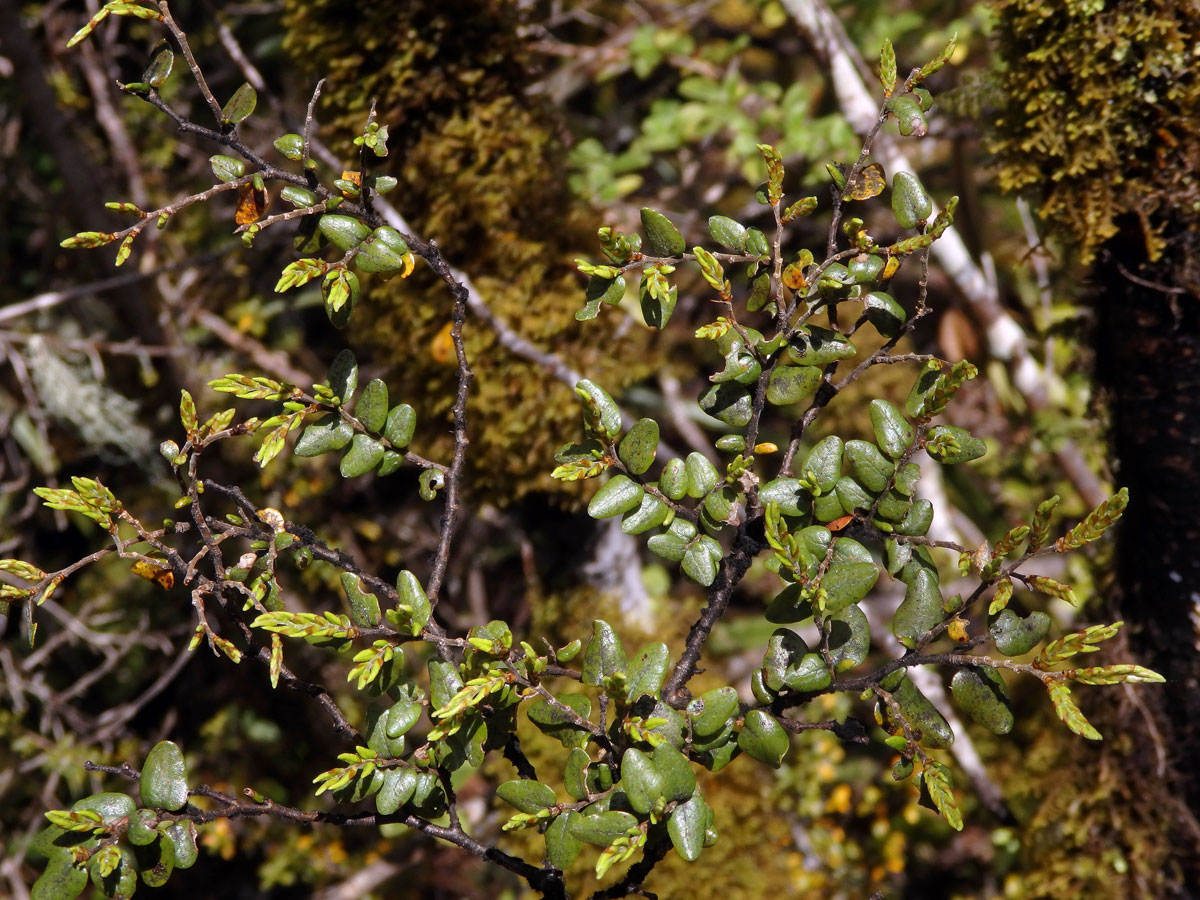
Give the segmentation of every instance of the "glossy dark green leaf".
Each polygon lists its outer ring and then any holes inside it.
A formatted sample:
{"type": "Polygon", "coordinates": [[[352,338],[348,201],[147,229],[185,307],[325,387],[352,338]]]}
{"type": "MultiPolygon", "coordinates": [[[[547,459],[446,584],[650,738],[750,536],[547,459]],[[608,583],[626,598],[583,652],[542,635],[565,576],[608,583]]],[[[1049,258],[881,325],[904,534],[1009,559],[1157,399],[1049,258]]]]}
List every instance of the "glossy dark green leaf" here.
{"type": "Polygon", "coordinates": [[[844,447],[843,441],[835,435],[830,435],[818,442],[812,449],[806,458],[800,470],[807,478],[810,474],[815,477],[817,487],[825,494],[834,490],[837,480],[841,477],[844,447]]]}
{"type": "Polygon", "coordinates": [[[798,584],[790,584],[778,593],[768,604],[764,614],[767,621],[776,624],[790,624],[802,622],[813,616],[813,607],[811,601],[802,597],[803,586],[798,584]]]}
{"type": "Polygon", "coordinates": [[[703,507],[704,511],[713,522],[724,523],[728,521],[733,511],[737,495],[732,487],[723,487],[709,493],[704,500],[703,507]]]}
{"type": "Polygon", "coordinates": [[[133,848],[139,876],[147,887],[160,887],[168,881],[174,869],[174,845],[169,841],[160,839],[152,844],[133,848]]]}
{"type": "Polygon", "coordinates": [[[619,672],[624,673],[627,669],[627,656],[620,639],[610,625],[602,620],[594,620],[591,639],[583,654],[581,670],[581,679],[584,684],[599,685],[602,681],[619,672]]]}
{"type": "Polygon", "coordinates": [[[354,414],[369,432],[380,432],[384,425],[388,412],[388,390],[386,385],[381,379],[373,379],[364,387],[355,407],[354,414]]]}
{"type": "Polygon", "coordinates": [[[942,364],[940,360],[930,360],[925,363],[913,385],[906,400],[906,413],[915,418],[919,417],[924,414],[925,405],[930,393],[938,381],[942,373],[942,364]]]}
{"type": "Polygon", "coordinates": [[[346,403],[352,398],[357,388],[358,380],[358,365],[354,354],[348,350],[342,350],[335,357],[327,373],[327,382],[334,395],[346,403]]]}
{"type": "Polygon", "coordinates": [[[571,820],[569,827],[571,835],[582,842],[598,846],[605,847],[637,825],[637,819],[631,813],[615,810],[610,810],[594,815],[583,814],[571,820]]]}
{"type": "Polygon", "coordinates": [[[646,815],[664,795],[664,780],[649,756],[634,747],[626,751],[621,760],[621,786],[624,790],[630,806],[634,812],[646,815]]]}
{"type": "Polygon", "coordinates": [[[767,401],[774,405],[784,406],[793,404],[813,395],[821,383],[822,370],[812,366],[800,366],[778,365],[773,368],[769,377],[766,395],[767,401]]]}
{"type": "Polygon", "coordinates": [[[145,806],[172,811],[178,810],[186,804],[188,793],[186,765],[180,748],[173,741],[161,741],[151,750],[143,764],[140,782],[141,799],[145,806]]]}
{"type": "Polygon", "coordinates": [[[660,290],[657,294],[651,293],[649,289],[650,281],[649,277],[643,277],[639,290],[640,309],[647,326],[661,330],[666,327],[670,320],[677,302],[678,288],[673,286],[664,291],[660,290]]]}
{"type": "Polygon", "coordinates": [[[705,587],[710,586],[715,579],[723,552],[719,544],[709,536],[702,535],[690,542],[686,547],[680,563],[682,571],[692,580],[705,587]]]}
{"type": "Polygon", "coordinates": [[[383,427],[383,435],[393,446],[403,449],[411,442],[416,427],[416,413],[412,406],[406,403],[402,403],[392,408],[388,414],[383,427]]]}
{"type": "Polygon", "coordinates": [[[314,457],[325,453],[342,449],[349,444],[354,435],[353,428],[338,415],[334,413],[305,428],[295,446],[294,454],[301,457],[314,457]]]}
{"type": "Polygon", "coordinates": [[[131,896],[136,889],[138,875],[135,856],[131,848],[108,845],[101,848],[90,860],[87,867],[93,886],[99,890],[102,895],[114,898],[118,897],[125,898],[131,896]]]}
{"type": "Polygon", "coordinates": [[[757,760],[778,769],[790,745],[788,734],[773,717],[764,711],[755,709],[747,712],[742,729],[738,736],[738,745],[741,750],[757,760]]]}
{"type": "Polygon", "coordinates": [[[898,469],[893,482],[894,488],[906,497],[912,497],[920,477],[920,467],[915,463],[907,463],[898,469]]]}
{"type": "Polygon", "coordinates": [[[722,452],[735,453],[740,453],[744,452],[746,448],[744,436],[735,434],[729,434],[721,437],[715,443],[716,448],[722,452]]]}
{"type": "Polygon", "coordinates": [[[638,508],[625,513],[622,519],[621,528],[624,533],[632,535],[640,534],[662,525],[671,515],[671,509],[660,500],[647,491],[643,495],[638,508]]]}
{"type": "Polygon", "coordinates": [[[620,515],[638,508],[642,501],[644,488],[622,473],[618,473],[602,486],[593,497],[588,506],[588,513],[592,518],[600,519],[620,515]]]}
{"type": "Polygon", "coordinates": [[[451,663],[438,659],[431,659],[428,664],[429,678],[430,701],[431,709],[443,708],[463,686],[462,678],[457,666],[451,663]]]}
{"type": "Polygon", "coordinates": [[[971,435],[967,430],[956,426],[939,426],[930,429],[927,440],[927,450],[931,457],[944,464],[956,464],[970,461],[982,457],[986,452],[986,445],[984,441],[971,435]],[[950,446],[946,449],[939,449],[939,443],[949,437],[958,445],[957,450],[950,446]]]}
{"type": "Polygon", "coordinates": [[[753,413],[752,396],[747,388],[735,382],[726,382],[719,384],[713,384],[700,396],[699,405],[702,410],[729,426],[735,428],[742,428],[749,424],[753,413]]]}
{"type": "Polygon", "coordinates": [[[858,440],[847,441],[844,449],[849,460],[853,477],[869,491],[877,493],[886,488],[895,470],[895,464],[884,456],[874,443],[858,440]]]}
{"type": "Polygon", "coordinates": [[[827,593],[826,606],[827,611],[837,613],[856,603],[867,595],[876,584],[880,571],[878,566],[872,562],[833,563],[821,579],[821,586],[827,593]]]}
{"type": "Polygon", "coordinates": [[[689,862],[697,860],[705,844],[705,832],[711,815],[711,811],[702,797],[696,794],[689,800],[676,807],[667,823],[668,834],[674,848],[681,858],[689,862]]]}
{"type": "Polygon", "coordinates": [[[382,619],[378,597],[373,593],[364,590],[360,578],[353,573],[343,572],[340,576],[340,582],[348,600],[351,621],[357,626],[370,628],[378,627],[382,619]]]}
{"type": "Polygon", "coordinates": [[[618,305],[624,297],[626,290],[626,282],[623,276],[618,276],[614,279],[605,279],[597,275],[590,278],[586,289],[586,297],[589,303],[602,302],[611,305],[618,305]]]}
{"type": "Polygon", "coordinates": [[[725,727],[738,710],[739,700],[737,690],[732,687],[723,687],[713,689],[694,699],[688,705],[686,711],[695,734],[703,736],[715,734],[725,727]]]}
{"type": "Polygon", "coordinates": [[[893,213],[900,227],[906,229],[915,228],[929,218],[932,213],[932,202],[917,176],[906,172],[895,173],[893,182],[891,202],[893,213]]]}
{"type": "Polygon", "coordinates": [[[389,816],[393,814],[410,801],[415,791],[417,784],[417,775],[414,770],[406,768],[393,768],[385,771],[383,778],[383,783],[375,798],[376,809],[380,815],[389,816]]]}
{"type": "Polygon", "coordinates": [[[392,474],[403,466],[404,458],[401,454],[389,450],[385,452],[376,472],[378,476],[383,477],[392,474]]]}
{"type": "Polygon", "coordinates": [[[408,609],[413,633],[416,634],[428,624],[431,614],[431,605],[424,589],[417,577],[410,570],[402,570],[397,577],[397,587],[400,603],[408,609]]]}
{"type": "Polygon", "coordinates": [[[799,635],[789,629],[781,628],[774,631],[768,641],[764,654],[762,667],[764,682],[767,688],[776,692],[783,690],[787,685],[788,670],[808,653],[808,646],[799,635]]]}
{"type": "Polygon", "coordinates": [[[705,456],[697,451],[693,451],[685,458],[685,464],[688,480],[687,495],[698,498],[702,497],[717,486],[720,476],[714,464],[705,456]]]}
{"type": "Polygon", "coordinates": [[[257,94],[254,88],[248,83],[243,83],[236,91],[222,109],[222,118],[224,122],[236,125],[248,118],[254,111],[257,103],[257,94]]]}
{"type": "Polygon", "coordinates": [[[365,434],[359,433],[354,435],[349,448],[341,459],[339,470],[343,478],[357,477],[371,471],[381,461],[385,451],[385,445],[365,434]]]}
{"type": "Polygon", "coordinates": [[[547,828],[545,833],[546,847],[546,858],[549,864],[561,870],[568,869],[578,856],[583,845],[571,832],[571,823],[581,816],[577,811],[569,810],[557,816],[547,828]]]}
{"type": "Polygon", "coordinates": [[[164,84],[172,71],[174,60],[174,53],[169,49],[164,48],[157,53],[150,65],[142,75],[142,81],[154,88],[159,88],[164,84]]]}
{"type": "Polygon", "coordinates": [[[1008,699],[1006,687],[998,670],[990,665],[960,669],[951,681],[951,689],[956,702],[976,722],[996,734],[1003,735],[1011,732],[1015,721],[1008,699]]]}
{"type": "Polygon", "coordinates": [[[780,512],[785,515],[796,516],[803,514],[807,507],[810,494],[800,486],[799,480],[794,478],[776,478],[761,487],[759,493],[760,502],[764,505],[773,502],[779,505],[780,512]]]}
{"type": "Polygon", "coordinates": [[[745,252],[750,255],[757,256],[760,260],[770,256],[770,248],[769,243],[764,233],[758,228],[751,227],[747,230],[745,252]]]}
{"type": "Polygon", "coordinates": [[[347,251],[357,246],[371,234],[371,229],[365,224],[354,217],[337,214],[325,213],[319,220],[318,227],[324,237],[339,250],[347,251]]]}
{"type": "Polygon", "coordinates": [[[745,227],[733,219],[723,216],[713,216],[708,219],[708,229],[711,236],[717,243],[730,250],[737,253],[743,252],[746,247],[747,233],[745,227]]]}
{"type": "Polygon", "coordinates": [[[210,158],[210,166],[215,177],[222,182],[229,182],[241,177],[245,174],[245,165],[244,161],[224,155],[215,155],[210,158]]]}
{"type": "Polygon", "coordinates": [[[877,518],[891,523],[898,522],[907,516],[912,505],[912,500],[908,497],[895,490],[888,490],[879,500],[876,512],[877,518]]]}
{"type": "Polygon", "coordinates": [[[795,336],[787,351],[789,359],[798,365],[813,366],[822,366],[845,359],[853,358],[856,354],[856,349],[849,339],[837,332],[816,325],[807,325],[803,331],[795,336]]]}
{"type": "Polygon", "coordinates": [[[845,514],[849,515],[861,510],[869,509],[874,502],[874,498],[854,479],[849,476],[841,476],[835,485],[835,492],[845,514]]]}
{"type": "Polygon", "coordinates": [[[575,391],[583,410],[585,426],[589,432],[610,440],[615,438],[621,431],[621,414],[620,409],[609,393],[597,384],[587,379],[582,379],[575,385],[575,391]]]}
{"type": "Polygon", "coordinates": [[[665,496],[673,500],[680,500],[686,495],[688,488],[688,480],[685,461],[678,458],[673,458],[667,462],[659,481],[659,487],[665,496]]]}
{"type": "Polygon", "coordinates": [[[889,293],[877,291],[868,293],[863,299],[864,309],[867,318],[879,333],[884,337],[891,338],[898,335],[907,317],[903,308],[889,293]]]}
{"type": "Polygon", "coordinates": [[[856,284],[847,267],[840,263],[834,262],[827,266],[821,274],[818,283],[818,291],[822,297],[832,298],[848,296],[850,288],[856,284]]]}
{"type": "Polygon", "coordinates": [[[377,229],[372,240],[363,242],[353,260],[354,266],[361,272],[368,274],[385,274],[403,271],[408,265],[406,258],[408,251],[407,244],[401,240],[402,249],[397,249],[396,244],[379,238],[379,234],[382,229],[377,229]]]}
{"type": "Polygon", "coordinates": [[[306,208],[313,205],[317,202],[317,195],[310,190],[293,185],[288,185],[280,190],[280,199],[297,208],[306,208]]]}
{"type": "Polygon", "coordinates": [[[919,499],[914,501],[902,520],[894,529],[895,533],[907,536],[922,536],[926,534],[931,526],[934,514],[932,503],[928,500],[919,499]]]}
{"type": "MultiPolygon", "coordinates": [[[[589,735],[587,730],[576,724],[575,718],[566,711],[550,703],[544,698],[538,698],[528,707],[527,714],[531,722],[544,733],[556,739],[567,748],[582,748],[586,745],[589,735]]],[[[584,695],[576,693],[564,693],[557,696],[559,702],[574,712],[578,718],[587,720],[591,713],[591,701],[584,695]]]]}
{"type": "Polygon", "coordinates": [[[278,152],[286,158],[292,160],[300,160],[303,154],[303,139],[300,134],[292,133],[287,133],[274,140],[273,145],[278,152]]]}
{"type": "Polygon", "coordinates": [[[918,568],[908,582],[905,597],[893,616],[892,631],[903,646],[911,649],[915,646],[919,638],[940,623],[945,616],[942,607],[943,600],[936,577],[926,569],[918,568]]]}
{"type": "Polygon", "coordinates": [[[882,257],[876,255],[864,253],[852,258],[848,264],[849,273],[856,283],[863,284],[877,281],[884,267],[884,261],[882,257]]]}
{"type": "Polygon", "coordinates": [[[681,562],[690,543],[673,534],[667,533],[652,536],[647,543],[648,550],[671,562],[681,562]]]}
{"type": "Polygon", "coordinates": [[[136,845],[145,845],[159,838],[159,834],[157,830],[158,814],[151,809],[139,808],[130,820],[127,836],[130,842],[136,845]]]}
{"type": "Polygon", "coordinates": [[[645,646],[629,661],[626,682],[628,699],[633,700],[644,694],[657,696],[667,673],[670,661],[668,648],[664,642],[654,642],[645,646]]]}
{"type": "Polygon", "coordinates": [[[886,400],[878,399],[871,401],[869,407],[870,417],[878,446],[889,456],[895,459],[900,458],[912,444],[915,438],[915,429],[896,407],[886,400]]]}
{"type": "Polygon", "coordinates": [[[892,97],[888,102],[888,109],[896,117],[900,134],[906,136],[923,137],[927,131],[927,123],[918,99],[911,94],[902,94],[892,97]]]}
{"type": "Polygon", "coordinates": [[[170,842],[173,848],[176,869],[188,869],[198,860],[198,851],[196,839],[197,834],[195,824],[189,820],[179,820],[167,826],[163,832],[163,839],[170,842]]]}
{"type": "Polygon", "coordinates": [[[539,782],[525,779],[519,779],[501,783],[496,790],[496,796],[524,813],[533,814],[557,804],[557,799],[552,788],[539,782]]]}
{"type": "Polygon", "coordinates": [[[563,778],[564,788],[570,796],[577,800],[585,800],[588,795],[586,784],[586,771],[590,761],[588,754],[582,748],[574,748],[570,750],[564,765],[564,773],[563,778]]]}
{"type": "Polygon", "coordinates": [[[84,889],[89,881],[86,869],[74,866],[71,855],[64,853],[51,856],[46,868],[33,885],[30,892],[30,900],[74,900],[84,889]]]}
{"type": "Polygon", "coordinates": [[[865,662],[870,650],[870,625],[865,613],[856,605],[851,605],[829,617],[829,650],[836,671],[840,673],[853,669],[865,662]]]}
{"type": "Polygon", "coordinates": [[[683,255],[686,245],[683,236],[666,216],[650,208],[642,208],[640,213],[644,237],[643,246],[644,254],[651,257],[676,257],[683,255]]]}
{"type": "Polygon", "coordinates": [[[898,687],[892,690],[892,695],[899,707],[901,713],[909,723],[919,734],[919,742],[922,746],[936,749],[949,747],[954,741],[954,734],[945,718],[906,675],[898,687]]]}
{"type": "Polygon", "coordinates": [[[633,425],[618,445],[618,457],[633,474],[640,475],[646,472],[654,461],[657,451],[659,439],[659,424],[650,418],[641,418],[633,425]]]}
{"type": "Polygon", "coordinates": [[[662,792],[668,801],[683,801],[693,796],[697,785],[694,771],[690,762],[684,754],[668,743],[663,743],[655,747],[651,755],[654,766],[662,779],[662,792]]]}
{"type": "Polygon", "coordinates": [[[1020,656],[1029,652],[1045,638],[1049,631],[1051,620],[1047,614],[1039,611],[1033,611],[1023,618],[1011,609],[1003,609],[992,623],[989,630],[997,649],[1006,656],[1020,656]]]}

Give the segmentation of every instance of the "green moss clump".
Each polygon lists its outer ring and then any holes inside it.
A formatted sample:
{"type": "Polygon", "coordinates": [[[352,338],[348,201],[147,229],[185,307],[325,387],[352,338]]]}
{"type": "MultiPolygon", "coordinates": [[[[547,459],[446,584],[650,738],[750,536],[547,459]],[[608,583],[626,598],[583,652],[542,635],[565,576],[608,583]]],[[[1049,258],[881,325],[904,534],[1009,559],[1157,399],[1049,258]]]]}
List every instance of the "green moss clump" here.
{"type": "MultiPolygon", "coordinates": [[[[526,96],[530,76],[528,56],[518,32],[517,4],[496,0],[428,0],[372,4],[345,15],[345,3],[290,0],[286,5],[287,49],[302,68],[314,76],[330,75],[322,97],[335,143],[345,152],[373,100],[392,133],[387,168],[401,183],[391,196],[420,235],[437,241],[448,261],[467,272],[494,315],[537,346],[548,350],[615,393],[652,370],[653,358],[644,331],[617,339],[618,316],[582,327],[573,318],[582,303],[584,283],[570,261],[594,244],[595,215],[580,209],[567,188],[559,118],[553,109],[526,96]]],[[[558,490],[548,476],[555,449],[578,434],[578,407],[570,389],[541,368],[504,350],[491,328],[472,318],[466,331],[467,353],[477,377],[467,412],[472,443],[470,483],[494,502],[510,501],[532,491],[558,490]]],[[[448,417],[456,373],[446,334],[451,314],[443,284],[418,274],[407,282],[371,286],[362,325],[351,334],[354,343],[393,369],[384,376],[399,396],[416,406],[433,434],[448,417]]],[[[449,438],[428,451],[447,455],[449,438]]],[[[574,503],[582,499],[576,485],[566,492],[574,503]]]]}
{"type": "Polygon", "coordinates": [[[1000,161],[999,182],[1006,190],[1041,190],[1041,216],[1075,247],[1085,266],[1104,242],[1118,233],[1120,217],[1132,214],[1140,223],[1149,260],[1157,259],[1165,248],[1164,232],[1175,211],[1196,222],[1200,188],[1194,176],[1200,156],[1200,90],[1195,63],[1196,34],[1200,33],[1200,12],[1194,4],[1157,0],[1001,0],[995,3],[997,56],[1002,62],[991,148],[1000,161]]]}

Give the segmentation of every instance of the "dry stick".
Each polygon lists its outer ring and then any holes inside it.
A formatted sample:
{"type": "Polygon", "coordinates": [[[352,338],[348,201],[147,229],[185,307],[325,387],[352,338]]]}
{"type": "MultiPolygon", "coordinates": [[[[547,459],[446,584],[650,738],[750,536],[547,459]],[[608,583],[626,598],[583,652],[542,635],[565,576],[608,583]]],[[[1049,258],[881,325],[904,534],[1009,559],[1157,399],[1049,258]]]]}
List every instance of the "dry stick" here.
{"type": "MultiPolygon", "coordinates": [[[[950,226],[932,248],[942,267],[984,325],[990,355],[1012,364],[1014,384],[1033,411],[1049,409],[1046,372],[1030,353],[1029,341],[1021,327],[1000,303],[996,286],[975,262],[957,230],[950,226]]],[[[783,5],[827,58],[833,84],[844,116],[856,131],[865,134],[874,123],[877,110],[856,63],[857,52],[837,17],[823,0],[783,0],[783,5]]],[[[1090,470],[1080,448],[1067,438],[1053,455],[1084,501],[1093,508],[1108,498],[1108,491],[1090,470]]],[[[874,153],[890,172],[913,171],[914,167],[890,136],[881,134],[874,153]]]]}

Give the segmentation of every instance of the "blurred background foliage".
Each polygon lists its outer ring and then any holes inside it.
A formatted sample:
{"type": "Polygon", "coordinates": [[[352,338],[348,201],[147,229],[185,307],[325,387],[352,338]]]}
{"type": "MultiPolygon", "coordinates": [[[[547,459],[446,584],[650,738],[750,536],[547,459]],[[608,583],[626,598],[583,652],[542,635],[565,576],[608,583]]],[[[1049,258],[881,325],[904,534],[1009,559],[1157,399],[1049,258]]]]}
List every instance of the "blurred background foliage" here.
{"type": "MultiPolygon", "coordinates": [[[[253,146],[299,127],[316,80],[328,77],[316,111],[323,140],[344,157],[373,99],[393,138],[379,171],[400,179],[389,200],[473,280],[494,314],[523,337],[614,391],[631,412],[672,423],[666,442],[694,450],[707,427],[690,403],[711,364],[686,338],[711,317],[702,285],[683,283],[674,322],[662,337],[643,329],[636,309],[580,326],[583,283],[571,261],[594,254],[598,224],[633,230],[641,205],[664,210],[692,237],[717,213],[756,225],[757,141],[774,142],[788,163],[789,190],[826,195],[825,162],[853,160],[860,144],[844,116],[822,51],[777,0],[411,0],[362,4],[325,0],[225,3],[173,2],[217,97],[229,96],[253,66],[264,80],[259,112],[241,130],[253,146]]],[[[228,204],[194,207],[142,240],[125,269],[110,269],[108,253],[63,253],[57,242],[74,231],[114,226],[107,199],[157,204],[209,184],[208,149],[180,139],[150,107],[113,89],[141,73],[159,35],[143,22],[109,23],[75,53],[63,48],[85,14],[72,4],[0,1],[0,391],[0,543],[4,555],[61,567],[97,547],[96,531],[35,506],[29,488],[96,473],[135,511],[166,510],[174,497],[156,442],[176,435],[178,391],[188,387],[208,413],[218,408],[202,382],[231,371],[316,379],[343,345],[422,413],[417,452],[445,455],[453,367],[445,336],[450,314],[432,277],[369,286],[350,332],[329,328],[316,289],[278,297],[271,288],[291,250],[275,228],[247,252],[233,236],[228,204]]],[[[1085,268],[1129,206],[1147,207],[1128,165],[1169,166],[1177,146],[1152,131],[1195,124],[1195,59],[1187,60],[1187,3],[1122,4],[1102,22],[1126,60],[1160,48],[1186,74],[1157,89],[1166,125],[1141,121],[1148,99],[1105,63],[1076,66],[1050,4],[956,0],[866,0],[832,5],[866,60],[890,37],[905,72],[959,35],[954,63],[936,76],[930,135],[909,152],[933,196],[962,196],[956,224],[1048,371],[1049,408],[1033,416],[1002,361],[987,357],[986,327],[940,269],[930,271],[931,314],[911,338],[911,350],[974,360],[987,375],[961,392],[954,420],[989,441],[989,457],[946,480],[947,519],[969,543],[998,536],[1047,495],[1061,493],[1068,517],[1089,508],[1049,455],[1072,438],[1100,478],[1112,481],[1104,397],[1097,394],[1085,268]],[[1063,68],[1076,73],[1088,107],[1110,110],[1099,124],[1048,80],[1063,68]],[[1045,222],[1003,189],[1025,189],[1045,222]]],[[[705,783],[722,839],[695,869],[670,856],[651,886],[664,897],[937,898],[1156,898],[1173,896],[1195,865],[1162,838],[1183,814],[1170,798],[1169,764],[1151,712],[1119,697],[1085,710],[1111,740],[1088,746],[1057,726],[1044,698],[1017,696],[1019,733],[1003,742],[968,726],[979,761],[964,833],[954,834],[886,776],[888,758],[816,731],[797,738],[788,765],[775,774],[744,761],[705,783]]],[[[27,648],[16,613],[2,620],[0,758],[0,892],[26,897],[25,843],[42,815],[102,786],[81,764],[135,761],[158,739],[178,740],[196,777],[226,791],[247,787],[303,806],[313,777],[338,750],[300,697],[271,692],[264,676],[184,648],[193,626],[184,591],[165,593],[115,563],[87,569],[45,605],[36,649],[27,648]]],[[[466,345],[478,378],[471,402],[470,507],[441,607],[453,628],[504,617],[537,638],[571,640],[597,615],[621,622],[626,643],[683,637],[701,598],[581,515],[582,490],[549,480],[553,450],[574,434],[577,408],[568,388],[544,368],[509,352],[483,322],[469,321],[466,345]]],[[[379,834],[239,822],[208,829],[196,879],[172,879],[163,896],[323,897],[517,897],[503,875],[392,827],[379,834]]],[[[342,481],[323,463],[284,457],[260,476],[245,452],[217,472],[385,574],[405,566],[425,575],[438,512],[419,502],[412,479],[342,481]]],[[[746,683],[769,577],[755,569],[740,591],[736,616],[715,635],[709,665],[746,683]]],[[[1103,547],[1069,574],[1097,616],[1113,613],[1111,561],[1103,547]]],[[[479,833],[498,832],[487,780],[513,777],[505,762],[491,762],[459,789],[479,833]]],[[[912,376],[881,365],[854,387],[856,396],[904,396],[912,376]]],[[[341,603],[331,571],[316,565],[297,578],[314,605],[341,603]]],[[[842,403],[822,425],[849,438],[869,427],[853,403],[842,403]]],[[[314,653],[296,663],[311,678],[342,684],[344,662],[314,653]]],[[[1071,2],[1061,15],[1084,31],[1106,4],[1071,2]]],[[[805,219],[796,246],[823,246],[825,222],[805,219]]],[[[856,713],[850,698],[825,698],[814,719],[856,713]]],[[[200,112],[180,77],[167,83],[169,101],[200,112]]],[[[1169,245],[1149,212],[1142,232],[1151,250],[1169,245]]],[[[534,852],[535,835],[516,833],[503,846],[534,852]]]]}

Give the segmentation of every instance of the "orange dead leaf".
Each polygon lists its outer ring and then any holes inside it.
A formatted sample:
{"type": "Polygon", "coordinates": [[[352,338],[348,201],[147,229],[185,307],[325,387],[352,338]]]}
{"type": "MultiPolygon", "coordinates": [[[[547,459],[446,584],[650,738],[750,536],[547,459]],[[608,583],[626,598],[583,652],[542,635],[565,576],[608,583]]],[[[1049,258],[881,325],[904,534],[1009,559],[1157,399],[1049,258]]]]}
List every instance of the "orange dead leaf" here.
{"type": "Polygon", "coordinates": [[[260,219],[265,212],[268,204],[268,196],[266,190],[256,188],[252,182],[247,182],[240,185],[238,189],[238,197],[235,215],[235,223],[240,226],[249,225],[260,219]]]}
{"type": "Polygon", "coordinates": [[[174,574],[170,569],[154,565],[146,561],[140,560],[131,565],[131,572],[144,579],[156,582],[162,588],[169,591],[174,585],[174,574]]]}
{"type": "Polygon", "coordinates": [[[847,515],[831,521],[826,527],[829,531],[834,532],[840,531],[850,524],[854,519],[854,515],[847,515]]]}
{"type": "Polygon", "coordinates": [[[448,364],[454,362],[456,358],[455,350],[451,334],[452,323],[448,322],[437,334],[430,343],[430,355],[437,364],[448,364]]]}

